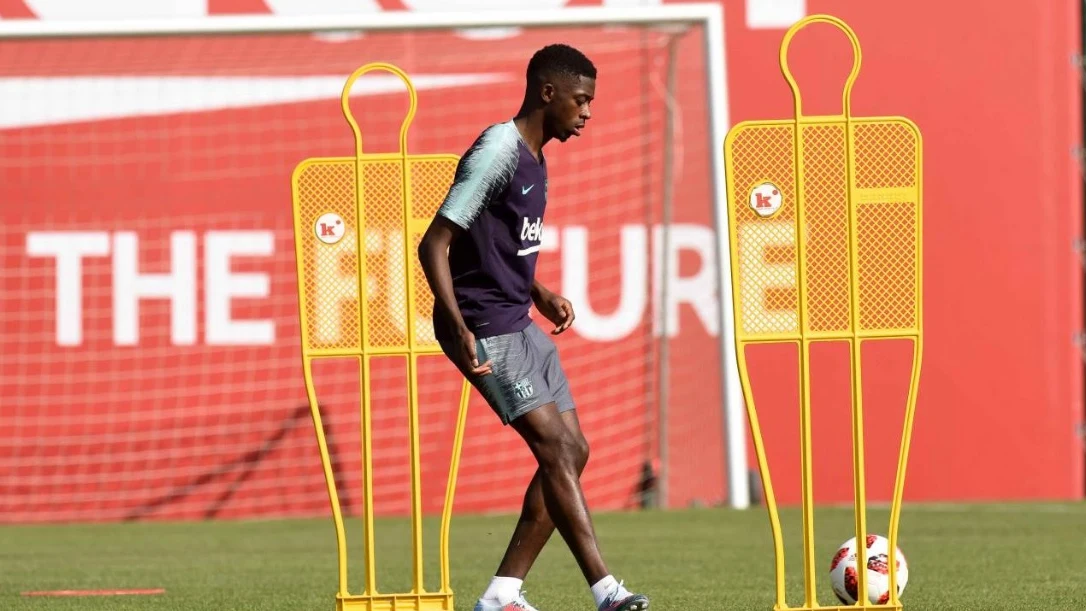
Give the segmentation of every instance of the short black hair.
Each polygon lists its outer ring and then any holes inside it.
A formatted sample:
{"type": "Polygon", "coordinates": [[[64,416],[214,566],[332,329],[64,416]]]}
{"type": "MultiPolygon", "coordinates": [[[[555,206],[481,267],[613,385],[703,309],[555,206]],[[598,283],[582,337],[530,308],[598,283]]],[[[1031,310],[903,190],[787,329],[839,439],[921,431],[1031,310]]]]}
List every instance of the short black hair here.
{"type": "Polygon", "coordinates": [[[596,78],[596,69],[592,62],[580,51],[568,45],[562,44],[551,44],[540,49],[534,54],[529,62],[526,73],[526,78],[530,84],[539,84],[549,76],[562,76],[596,78]]]}

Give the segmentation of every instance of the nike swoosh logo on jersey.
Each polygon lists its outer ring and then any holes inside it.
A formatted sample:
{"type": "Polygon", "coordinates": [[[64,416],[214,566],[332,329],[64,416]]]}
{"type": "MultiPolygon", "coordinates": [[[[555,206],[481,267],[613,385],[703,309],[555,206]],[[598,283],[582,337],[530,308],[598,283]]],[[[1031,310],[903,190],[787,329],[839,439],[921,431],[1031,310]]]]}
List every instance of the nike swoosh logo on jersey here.
{"type": "Polygon", "coordinates": [[[533,184],[526,187],[522,187],[522,195],[525,195],[534,188],[535,184],[533,184]]]}

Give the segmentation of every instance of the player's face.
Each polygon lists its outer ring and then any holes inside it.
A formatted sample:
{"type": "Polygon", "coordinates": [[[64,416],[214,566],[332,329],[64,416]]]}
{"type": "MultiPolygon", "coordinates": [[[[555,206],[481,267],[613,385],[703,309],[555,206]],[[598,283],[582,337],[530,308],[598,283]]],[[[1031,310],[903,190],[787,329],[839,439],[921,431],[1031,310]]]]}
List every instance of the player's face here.
{"type": "Polygon", "coordinates": [[[582,76],[559,79],[553,85],[548,84],[552,90],[543,92],[546,98],[550,93],[547,105],[547,116],[550,130],[554,137],[563,142],[572,136],[579,136],[591,115],[590,106],[595,94],[595,79],[582,76]]]}

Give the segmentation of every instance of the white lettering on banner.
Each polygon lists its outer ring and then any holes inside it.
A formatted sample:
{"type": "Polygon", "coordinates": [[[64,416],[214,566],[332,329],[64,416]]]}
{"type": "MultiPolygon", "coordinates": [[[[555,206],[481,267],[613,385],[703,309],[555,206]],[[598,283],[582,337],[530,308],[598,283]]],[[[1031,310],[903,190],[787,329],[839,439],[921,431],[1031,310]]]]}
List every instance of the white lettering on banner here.
{"type": "Polygon", "coordinates": [[[661,317],[666,315],[668,336],[673,337],[680,329],[679,314],[680,305],[685,303],[691,306],[708,334],[715,337],[719,333],[717,281],[715,253],[715,232],[707,226],[690,224],[671,224],[667,264],[668,276],[667,307],[660,307],[662,273],[664,269],[663,236],[664,227],[654,226],[653,244],[654,294],[654,336],[660,336],[661,317]],[[685,277],[680,275],[680,255],[685,250],[697,253],[700,262],[696,274],[685,277]]]}
{"type": "Polygon", "coordinates": [[[451,9],[459,11],[490,11],[503,10],[512,8],[553,9],[564,7],[569,0],[457,0],[454,5],[447,0],[402,0],[405,7],[409,10],[421,12],[447,12],[451,9]]]}
{"type": "Polygon", "coordinates": [[[152,18],[202,17],[208,16],[208,0],[171,0],[167,1],[129,0],[23,0],[28,8],[41,19],[56,20],[96,20],[152,18]]]}
{"type": "Polygon", "coordinates": [[[787,29],[806,16],[806,0],[746,0],[746,24],[749,29],[787,29]]]}
{"type": "MultiPolygon", "coordinates": [[[[313,292],[313,309],[309,316],[313,326],[314,341],[325,344],[337,342],[341,336],[342,322],[340,316],[342,302],[358,300],[358,283],[354,273],[345,273],[345,266],[340,264],[344,258],[354,253],[356,235],[354,231],[348,230],[340,241],[332,245],[322,244],[316,245],[314,256],[314,283],[323,286],[335,286],[340,288],[335,291],[325,290],[313,292]]],[[[370,232],[369,245],[381,238],[377,232],[370,232]]],[[[367,289],[375,288],[372,283],[367,289]]]]}
{"type": "Polygon", "coordinates": [[[555,252],[559,250],[560,242],[559,233],[556,231],[548,231],[543,234],[541,239],[540,250],[543,252],[555,252]]]}
{"type": "MultiPolygon", "coordinates": [[[[53,257],[56,262],[55,282],[56,344],[62,346],[77,346],[83,342],[83,257],[112,255],[112,308],[113,340],[116,345],[131,346],[140,343],[139,314],[140,301],[146,299],[170,299],[170,341],[176,345],[193,345],[196,341],[197,312],[196,301],[198,292],[196,234],[191,231],[175,231],[170,234],[169,272],[163,273],[139,273],[139,238],[135,232],[117,232],[111,235],[106,231],[78,232],[28,232],[26,242],[27,255],[33,257],[53,257]]],[[[274,322],[269,320],[234,321],[229,313],[233,298],[267,298],[271,292],[267,274],[230,273],[230,258],[235,255],[266,257],[274,254],[274,231],[211,231],[205,234],[205,334],[208,345],[267,345],[275,341],[274,322]]]]}
{"type": "Polygon", "coordinates": [[[56,305],[56,343],[62,346],[76,346],[82,343],[82,326],[83,310],[82,289],[83,285],[82,262],[83,257],[108,255],[110,249],[108,232],[32,232],[27,235],[26,244],[27,254],[32,257],[53,257],[56,262],[56,305]]]}
{"type": "Polygon", "coordinates": [[[382,11],[380,5],[376,0],[263,0],[272,13],[280,15],[350,14],[355,13],[373,13],[382,11]]]}
{"type": "MultiPolygon", "coordinates": [[[[446,12],[453,8],[459,11],[485,11],[506,10],[510,8],[552,9],[559,9],[565,6],[568,0],[523,0],[519,3],[515,0],[460,0],[453,6],[446,0],[403,0],[405,7],[409,10],[420,12],[446,12]]],[[[458,34],[465,38],[475,40],[493,40],[513,37],[519,34],[521,29],[513,27],[495,27],[493,28],[474,28],[457,30],[458,34]]],[[[650,0],[656,4],[661,0],[650,0]]]]}
{"type": "MultiPolygon", "coordinates": [[[[672,224],[668,252],[663,252],[662,227],[630,224],[617,227],[620,260],[601,283],[600,269],[589,269],[589,227],[572,225],[543,233],[541,252],[561,251],[560,261],[544,262],[540,265],[560,265],[560,286],[550,287],[571,300],[579,318],[573,332],[593,342],[619,341],[638,331],[651,295],[652,334],[660,335],[664,315],[669,338],[682,333],[680,311],[688,305],[705,334],[718,336],[718,291],[715,263],[715,235],[711,228],[696,224],[672,224]],[[618,304],[607,314],[593,308],[591,300],[599,285],[618,286],[618,304]],[[679,264],[684,252],[694,256],[697,267],[683,275],[679,264]],[[667,301],[660,304],[662,273],[666,266],[668,277],[667,301]]],[[[112,255],[113,341],[118,345],[132,346],[140,342],[139,305],[145,299],[169,299],[171,316],[170,337],[175,345],[193,345],[197,336],[197,235],[190,230],[170,233],[169,269],[161,273],[140,272],[139,239],[135,232],[67,232],[28,232],[25,247],[29,257],[48,257],[56,260],[56,343],[64,347],[83,343],[83,258],[112,255]]],[[[203,237],[205,343],[209,345],[267,345],[276,341],[274,320],[234,320],[230,314],[233,299],[266,299],[271,296],[269,275],[262,273],[232,273],[231,262],[234,257],[274,257],[274,233],[269,230],[207,232],[203,237]]],[[[767,221],[744,225],[738,229],[744,312],[767,322],[775,329],[795,329],[798,313],[766,309],[766,291],[793,288],[796,282],[794,263],[766,261],[766,251],[791,245],[794,229],[791,223],[767,221]]],[[[337,244],[320,244],[314,251],[314,281],[338,287],[313,295],[314,340],[330,344],[341,339],[343,303],[358,299],[357,280],[342,260],[353,252],[355,236],[349,232],[337,244]]],[[[366,242],[367,253],[383,253],[389,267],[381,272],[376,269],[367,281],[367,294],[373,304],[382,288],[375,275],[399,274],[403,259],[402,237],[369,230],[366,242]]],[[[405,312],[400,308],[385,313],[400,332],[406,332],[405,312]]],[[[418,313],[419,334],[427,337],[433,330],[427,311],[418,313]]]]}
{"type": "MultiPolygon", "coordinates": [[[[562,231],[562,284],[558,291],[573,303],[578,320],[574,327],[577,334],[594,341],[614,341],[624,338],[636,329],[644,315],[648,291],[647,231],[644,225],[626,225],[621,228],[619,304],[611,314],[603,315],[592,309],[589,298],[589,287],[600,283],[591,279],[588,267],[587,232],[585,227],[569,226],[562,231]]],[[[681,304],[690,304],[707,334],[715,337],[719,331],[717,319],[718,298],[716,288],[714,232],[706,226],[690,224],[676,224],[672,226],[668,274],[669,289],[666,307],[661,308],[659,302],[663,256],[661,236],[663,228],[653,227],[653,309],[658,315],[666,311],[669,338],[680,333],[679,312],[681,304]],[[699,261],[698,271],[690,277],[681,277],[678,262],[682,251],[695,253],[699,261]]],[[[660,327],[658,320],[653,327],[654,336],[659,334],[660,327]]]]}
{"type": "Polygon", "coordinates": [[[635,8],[649,6],[658,6],[663,4],[663,0],[602,0],[601,3],[603,7],[620,8],[635,8]]]}
{"type": "Polygon", "coordinates": [[[113,316],[114,342],[118,345],[136,345],[139,340],[139,300],[146,298],[169,298],[171,302],[171,340],[176,345],[190,345],[196,342],[196,238],[194,233],[189,231],[176,231],[171,233],[171,272],[164,274],[139,274],[138,238],[134,232],[117,232],[113,238],[113,316]]]}
{"type": "MultiPolygon", "coordinates": [[[[600,313],[591,306],[592,287],[602,284],[588,267],[589,230],[583,226],[568,226],[559,231],[546,232],[540,251],[553,252],[561,245],[561,286],[551,287],[573,303],[578,319],[573,328],[577,334],[591,341],[605,342],[621,340],[637,330],[643,319],[649,296],[648,230],[645,226],[632,224],[619,227],[620,257],[616,278],[609,278],[603,284],[619,286],[619,303],[611,313],[600,313]]],[[[683,304],[690,305],[707,334],[718,335],[714,232],[704,225],[677,224],[672,229],[668,300],[666,306],[669,336],[680,334],[679,311],[683,304]],[[680,275],[678,260],[683,251],[696,255],[698,262],[697,272],[687,276],[680,275]]],[[[354,235],[349,233],[335,245],[314,245],[314,283],[338,288],[313,294],[313,337],[316,342],[326,344],[341,340],[343,303],[358,299],[357,282],[342,260],[354,251],[354,235]]],[[[385,258],[389,266],[383,274],[397,274],[402,258],[402,240],[397,236],[368,231],[367,251],[372,254],[389,248],[385,258]]],[[[387,313],[398,332],[406,332],[405,312],[399,307],[387,313]]],[[[662,255],[659,236],[661,232],[658,226],[653,233],[655,269],[658,277],[662,255]]],[[[420,333],[425,337],[433,331],[428,312],[419,312],[420,333]]],[[[379,297],[379,285],[372,275],[368,281],[367,294],[371,303],[379,297]]],[[[654,332],[659,332],[659,325],[654,325],[654,332]]]]}
{"type": "MultiPolygon", "coordinates": [[[[383,277],[399,279],[402,283],[407,281],[403,276],[404,244],[403,234],[397,233],[390,233],[383,236],[388,246],[385,250],[387,266],[383,277]]],[[[388,313],[394,328],[405,337],[407,332],[406,298],[400,306],[392,309],[388,313]]],[[[417,309],[415,321],[418,326],[416,333],[423,337],[432,336],[433,330],[431,312],[419,312],[417,309]]],[[[368,280],[369,299],[371,303],[378,294],[373,275],[368,280]]],[[[424,285],[419,289],[428,291],[430,289],[424,285]]],[[[402,290],[406,296],[406,286],[402,290]]]]}
{"type": "MultiPolygon", "coordinates": [[[[349,230],[340,241],[333,245],[314,244],[314,283],[324,286],[335,286],[335,290],[314,291],[313,296],[313,309],[311,319],[313,326],[313,341],[322,344],[336,343],[342,339],[342,307],[344,303],[358,300],[358,283],[354,272],[343,273],[351,268],[342,264],[344,257],[353,255],[355,250],[355,233],[349,230]]],[[[387,267],[380,273],[384,277],[402,278],[404,246],[402,234],[389,234],[374,230],[367,230],[366,250],[368,254],[384,253],[387,267]]],[[[407,330],[406,312],[403,307],[398,307],[386,313],[394,328],[404,335],[407,330]]],[[[420,313],[416,320],[418,326],[417,333],[422,337],[432,336],[433,330],[430,312],[420,313]]],[[[380,296],[380,283],[376,273],[368,275],[366,291],[368,301],[372,303],[380,296]]]]}
{"type": "Polygon", "coordinates": [[[271,256],[274,250],[274,234],[270,231],[210,231],[205,236],[205,254],[204,258],[205,274],[206,310],[205,341],[210,345],[269,345],[275,342],[275,329],[273,320],[258,320],[236,321],[231,318],[231,302],[233,298],[267,298],[270,293],[270,282],[267,273],[230,273],[231,256],[271,256]]]}
{"type": "Polygon", "coordinates": [[[620,267],[620,278],[609,278],[602,283],[612,287],[617,282],[620,289],[619,305],[610,315],[600,314],[592,308],[589,296],[591,286],[600,282],[590,283],[587,228],[578,226],[568,226],[562,232],[561,287],[557,290],[572,303],[577,319],[574,327],[577,334],[594,341],[613,341],[623,338],[635,330],[641,321],[646,303],[647,240],[644,225],[626,225],[621,228],[620,267]]]}
{"type": "Polygon", "coordinates": [[[766,262],[766,253],[771,248],[792,248],[795,244],[795,225],[788,221],[761,221],[742,224],[737,230],[740,248],[739,259],[741,286],[741,304],[744,320],[759,320],[759,327],[778,332],[792,332],[798,330],[798,312],[766,309],[766,294],[769,289],[790,289],[796,287],[796,265],[794,261],[770,263],[766,262]]]}
{"type": "MultiPolygon", "coordinates": [[[[213,13],[208,0],[93,0],[22,0],[25,6],[40,19],[53,20],[92,20],[186,17],[206,17],[213,13]]],[[[263,0],[268,12],[280,15],[306,15],[375,13],[385,10],[377,0],[263,0]]],[[[477,11],[519,9],[560,9],[569,5],[571,0],[461,0],[454,5],[446,0],[403,0],[404,8],[420,12],[448,11],[453,6],[456,10],[477,11]]],[[[746,0],[746,18],[748,27],[754,29],[772,28],[776,29],[787,28],[806,15],[806,0],[746,0]]],[[[520,31],[515,28],[468,29],[460,33],[467,38],[500,38],[514,35],[520,31]]],[[[593,4],[613,8],[626,8],[662,5],[664,0],[596,0],[593,4]]],[[[236,8],[228,8],[229,13],[237,13],[236,8]]]]}

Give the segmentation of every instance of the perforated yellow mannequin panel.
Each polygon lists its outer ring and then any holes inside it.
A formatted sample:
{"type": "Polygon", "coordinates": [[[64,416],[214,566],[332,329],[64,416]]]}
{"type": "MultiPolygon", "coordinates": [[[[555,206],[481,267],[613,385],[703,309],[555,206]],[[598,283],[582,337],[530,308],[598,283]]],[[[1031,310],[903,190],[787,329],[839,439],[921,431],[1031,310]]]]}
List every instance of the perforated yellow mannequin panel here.
{"type": "Polygon", "coordinates": [[[423,355],[440,354],[430,318],[434,300],[415,256],[418,244],[452,182],[458,160],[456,155],[408,155],[406,135],[417,106],[417,94],[406,74],[394,66],[377,63],[358,68],[346,82],[342,96],[342,110],[356,138],[354,157],[306,159],[296,167],[293,178],[294,222],[304,374],[337,534],[339,569],[338,611],[453,610],[453,596],[449,579],[449,527],[470,386],[464,381],[440,535],[441,585],[438,592],[426,592],[423,582],[417,359],[423,355]],[[397,595],[377,591],[374,543],[370,360],[378,357],[406,359],[412,496],[413,589],[397,595]],[[312,375],[312,360],[324,357],[355,357],[360,363],[363,474],[363,531],[365,562],[365,588],[362,594],[350,594],[347,585],[348,552],[346,548],[343,520],[312,375]],[[363,154],[360,130],[348,107],[349,90],[360,76],[375,69],[389,71],[403,79],[410,96],[410,109],[400,129],[400,151],[392,154],[363,154]]]}
{"type": "MultiPolygon", "coordinates": [[[[784,556],[779,516],[757,416],[745,352],[747,346],[759,343],[794,343],[798,348],[801,391],[801,470],[803,518],[804,605],[796,609],[900,609],[894,562],[890,564],[890,599],[884,604],[872,604],[862,595],[861,606],[821,607],[818,601],[814,544],[809,356],[811,343],[818,341],[848,342],[852,361],[852,424],[856,535],[861,542],[867,534],[864,468],[861,345],[868,340],[901,339],[912,340],[914,357],[888,535],[891,550],[895,549],[922,351],[921,298],[921,137],[916,125],[901,117],[853,117],[850,106],[851,89],[859,73],[861,53],[857,37],[845,23],[831,16],[815,15],[800,21],[786,33],[780,49],[780,67],[793,92],[795,113],[791,119],[743,122],[730,129],[724,148],[728,184],[731,260],[738,363],[771,524],[776,558],[777,609],[786,609],[784,556]],[[844,89],[841,116],[804,116],[799,90],[787,64],[787,50],[795,34],[812,23],[827,23],[845,32],[852,44],[855,62],[844,89]]],[[[858,592],[866,592],[866,570],[859,570],[858,592]]]]}

